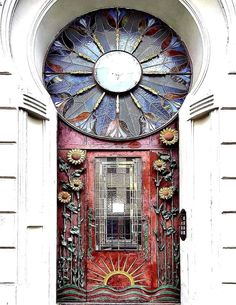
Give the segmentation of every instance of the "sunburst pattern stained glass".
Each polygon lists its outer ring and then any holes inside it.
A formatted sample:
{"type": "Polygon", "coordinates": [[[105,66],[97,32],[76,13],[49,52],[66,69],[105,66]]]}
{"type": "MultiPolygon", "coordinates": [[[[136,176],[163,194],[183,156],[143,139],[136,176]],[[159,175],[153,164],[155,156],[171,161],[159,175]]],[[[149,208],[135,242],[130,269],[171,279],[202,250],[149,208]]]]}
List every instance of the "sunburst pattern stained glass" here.
{"type": "Polygon", "coordinates": [[[180,38],[174,31],[159,19],[142,12],[125,9],[106,9],[87,14],[72,21],[58,36],[51,46],[46,57],[44,76],[46,87],[60,116],[73,127],[82,132],[93,136],[115,140],[126,140],[145,136],[159,130],[169,123],[177,114],[188,92],[191,79],[191,65],[187,50],[180,38]]]}

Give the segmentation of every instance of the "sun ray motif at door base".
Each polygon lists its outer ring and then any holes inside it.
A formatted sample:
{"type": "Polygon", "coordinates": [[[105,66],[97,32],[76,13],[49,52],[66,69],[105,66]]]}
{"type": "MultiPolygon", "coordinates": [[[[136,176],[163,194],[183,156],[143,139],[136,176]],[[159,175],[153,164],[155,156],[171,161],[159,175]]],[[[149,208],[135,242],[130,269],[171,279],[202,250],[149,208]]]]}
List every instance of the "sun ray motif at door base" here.
{"type": "MultiPolygon", "coordinates": [[[[136,264],[137,258],[133,259],[128,265],[128,255],[122,257],[122,256],[118,255],[117,259],[113,260],[111,256],[109,256],[109,261],[105,262],[102,257],[98,263],[93,265],[94,269],[89,269],[88,272],[93,274],[93,277],[88,276],[88,280],[94,281],[95,282],[99,282],[106,286],[109,286],[109,280],[113,277],[119,276],[120,275],[125,277],[128,279],[129,283],[128,287],[137,285],[137,284],[148,280],[142,277],[146,272],[139,272],[145,264],[145,260],[140,264],[136,264]],[[96,271],[97,268],[102,274],[96,271]],[[117,267],[116,265],[117,260],[117,267]]],[[[96,286],[98,285],[93,285],[96,286]]]]}

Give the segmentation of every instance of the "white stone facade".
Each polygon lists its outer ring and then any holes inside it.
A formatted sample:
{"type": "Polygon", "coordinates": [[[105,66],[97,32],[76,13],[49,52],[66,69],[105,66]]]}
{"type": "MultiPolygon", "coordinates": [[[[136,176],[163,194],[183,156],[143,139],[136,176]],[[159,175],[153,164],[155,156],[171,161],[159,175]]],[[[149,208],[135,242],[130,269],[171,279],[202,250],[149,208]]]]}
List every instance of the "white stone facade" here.
{"type": "Polygon", "coordinates": [[[236,181],[236,103],[234,92],[236,85],[236,0],[230,0],[119,0],[2,0],[0,4],[1,27],[0,54],[0,251],[0,305],[56,305],[56,112],[42,83],[42,69],[45,53],[56,34],[72,19],[92,10],[113,6],[128,7],[148,12],[160,18],[179,34],[188,47],[194,71],[192,88],[180,112],[180,178],[181,186],[180,199],[181,208],[186,208],[188,220],[188,237],[181,245],[181,283],[182,305],[229,304],[236,304],[236,201],[235,197],[236,181]]]}

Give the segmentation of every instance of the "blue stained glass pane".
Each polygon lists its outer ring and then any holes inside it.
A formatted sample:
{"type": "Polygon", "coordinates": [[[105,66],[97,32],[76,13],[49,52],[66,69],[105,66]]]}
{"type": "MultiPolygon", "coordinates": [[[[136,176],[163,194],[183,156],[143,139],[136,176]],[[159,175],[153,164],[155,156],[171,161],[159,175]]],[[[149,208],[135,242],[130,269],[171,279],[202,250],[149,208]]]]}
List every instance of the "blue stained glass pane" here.
{"type": "Polygon", "coordinates": [[[64,120],[74,126],[77,130],[92,136],[118,140],[126,140],[145,136],[158,131],[169,123],[178,112],[189,90],[191,82],[191,62],[186,47],[177,34],[167,25],[159,19],[146,13],[138,11],[120,8],[112,8],[92,12],[77,18],[67,25],[60,33],[50,47],[45,61],[44,78],[46,87],[58,112],[64,120]]]}
{"type": "Polygon", "coordinates": [[[173,93],[186,94],[187,92],[186,84],[184,82],[180,82],[176,81],[171,77],[168,74],[167,76],[159,77],[143,77],[143,78],[140,84],[146,86],[147,86],[156,90],[162,95],[166,93],[173,93]]]}
{"type": "Polygon", "coordinates": [[[127,127],[130,133],[134,135],[139,135],[140,133],[140,124],[139,120],[141,115],[140,111],[136,106],[129,95],[122,97],[120,103],[120,119],[125,122],[127,123],[127,127]]]}
{"type": "Polygon", "coordinates": [[[71,54],[67,56],[56,55],[52,54],[53,55],[49,55],[47,59],[46,66],[49,69],[47,70],[51,69],[52,70],[47,72],[71,72],[80,70],[81,71],[91,71],[92,73],[93,64],[81,58],[80,58],[74,54],[71,54]]]}
{"type": "Polygon", "coordinates": [[[80,121],[80,118],[77,118],[81,113],[86,112],[91,113],[97,101],[101,95],[101,92],[95,88],[94,88],[89,91],[88,91],[81,95],[73,97],[73,103],[70,107],[66,113],[65,117],[68,119],[73,120],[76,126],[76,121],[80,121]]]}
{"type": "Polygon", "coordinates": [[[96,111],[96,113],[95,113],[97,121],[96,122],[96,131],[98,135],[105,136],[109,123],[111,123],[111,121],[115,119],[116,113],[116,108],[115,99],[116,98],[112,97],[105,96],[104,100],[96,111]]]}
{"type": "Polygon", "coordinates": [[[81,53],[88,56],[89,57],[93,60],[97,60],[97,59],[101,54],[101,53],[91,37],[83,36],[79,34],[79,32],[73,29],[69,28],[69,29],[65,31],[65,35],[69,41],[73,44],[73,48],[77,53],[81,53]]]}
{"type": "Polygon", "coordinates": [[[149,93],[144,90],[140,88],[135,91],[135,94],[140,102],[143,108],[145,113],[153,112],[153,113],[159,117],[164,119],[165,120],[169,120],[170,118],[170,116],[168,112],[163,106],[163,99],[159,98],[154,97],[156,96],[151,96],[149,93]]]}
{"type": "Polygon", "coordinates": [[[94,84],[94,80],[93,80],[92,76],[80,76],[80,82],[77,81],[77,76],[67,75],[62,75],[58,76],[53,77],[53,83],[49,84],[48,89],[49,93],[53,94],[62,93],[67,93],[71,95],[75,95],[78,91],[86,87],[94,84]]]}
{"type": "MultiPolygon", "coordinates": [[[[99,40],[105,52],[108,52],[116,49],[116,37],[114,34],[114,28],[110,25],[107,17],[110,15],[108,11],[101,11],[96,14],[96,19],[95,32],[96,36],[99,40]]],[[[114,14],[116,14],[115,11],[114,14]]]]}

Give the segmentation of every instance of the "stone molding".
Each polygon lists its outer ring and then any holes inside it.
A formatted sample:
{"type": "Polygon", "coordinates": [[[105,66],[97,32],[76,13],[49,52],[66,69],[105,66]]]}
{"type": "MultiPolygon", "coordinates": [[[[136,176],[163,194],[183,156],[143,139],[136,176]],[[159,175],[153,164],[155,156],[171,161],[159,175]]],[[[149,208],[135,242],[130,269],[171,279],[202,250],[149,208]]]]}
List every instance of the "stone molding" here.
{"type": "Polygon", "coordinates": [[[22,105],[20,107],[36,117],[43,119],[48,119],[47,112],[47,106],[45,102],[40,101],[32,96],[33,95],[23,93],[22,105]]]}
{"type": "Polygon", "coordinates": [[[189,109],[189,115],[191,120],[196,120],[201,118],[209,113],[214,110],[220,108],[216,105],[215,101],[214,94],[209,94],[204,97],[190,104],[189,109]]]}

